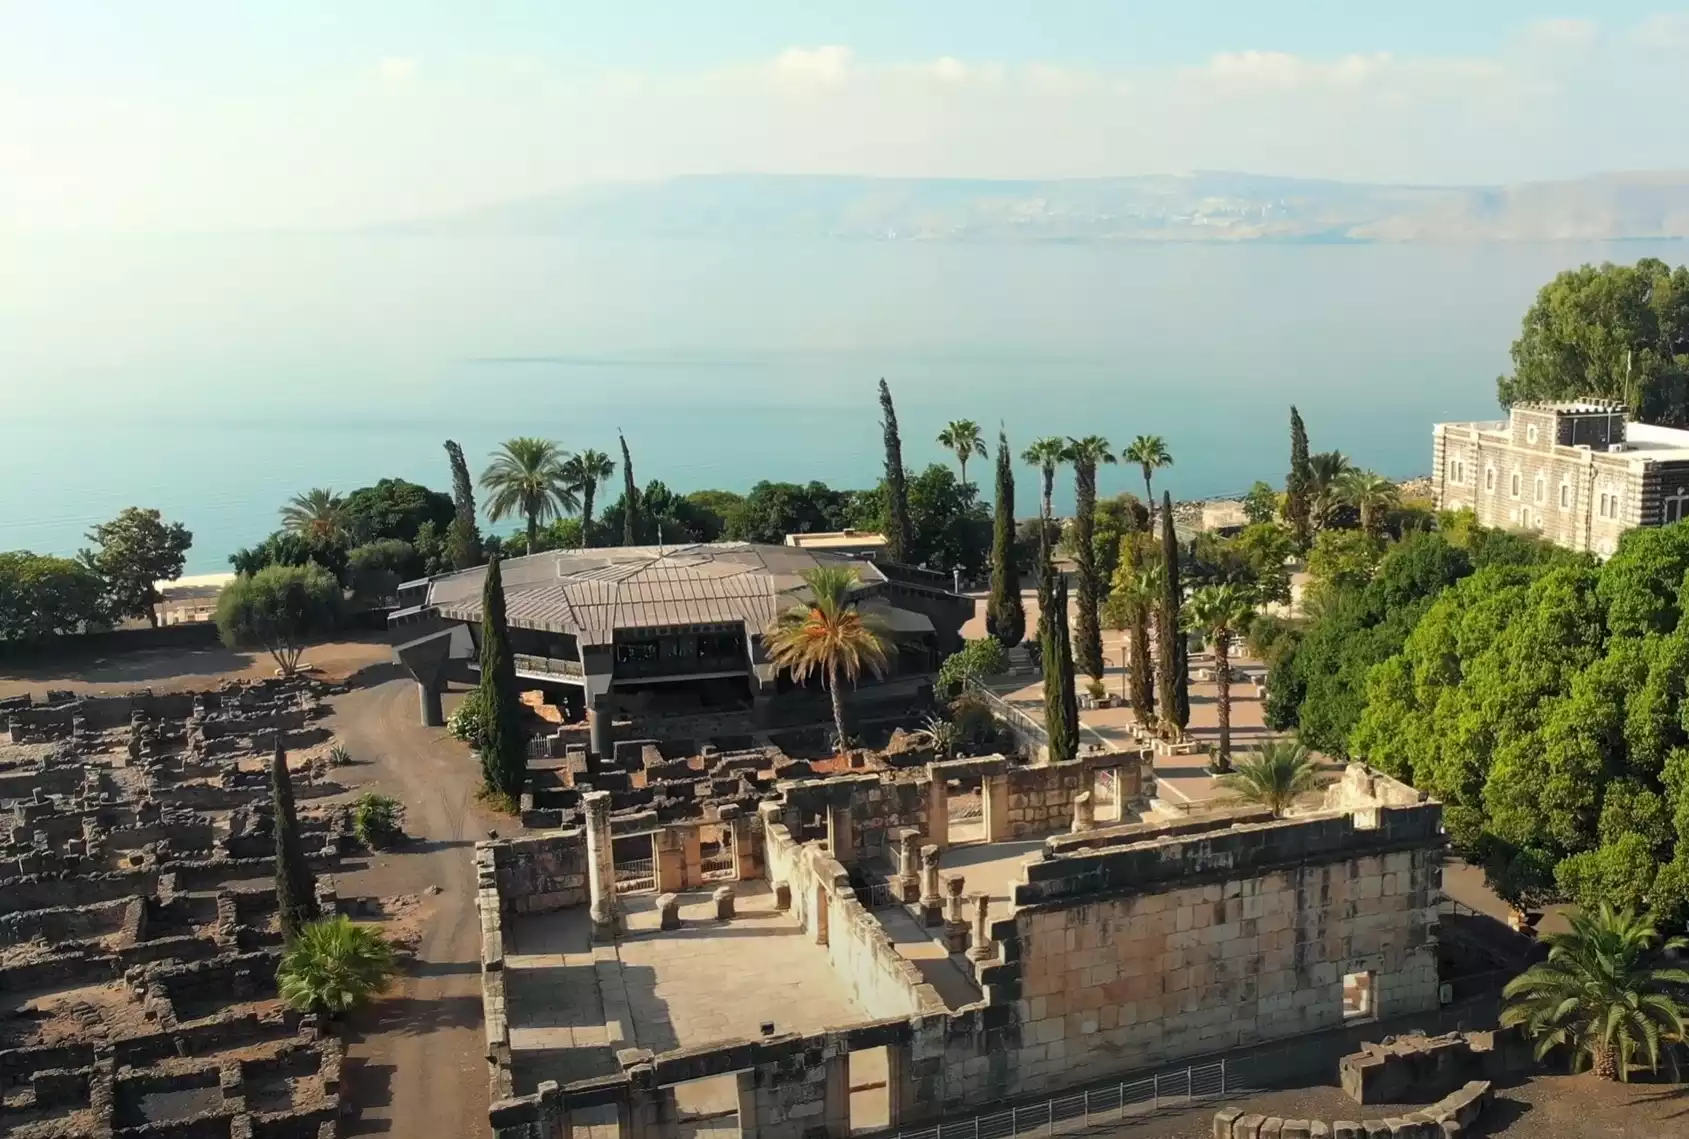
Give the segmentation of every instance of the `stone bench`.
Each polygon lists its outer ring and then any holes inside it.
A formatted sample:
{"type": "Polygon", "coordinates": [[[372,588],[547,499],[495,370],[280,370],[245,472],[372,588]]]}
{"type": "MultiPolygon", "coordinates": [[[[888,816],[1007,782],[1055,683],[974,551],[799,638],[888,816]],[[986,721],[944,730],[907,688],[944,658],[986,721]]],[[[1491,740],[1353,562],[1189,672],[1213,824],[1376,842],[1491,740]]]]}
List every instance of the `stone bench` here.
{"type": "Polygon", "coordinates": [[[657,900],[657,906],[659,918],[659,928],[663,930],[672,930],[680,928],[681,922],[679,911],[679,897],[673,893],[666,893],[659,896],[657,900]]]}

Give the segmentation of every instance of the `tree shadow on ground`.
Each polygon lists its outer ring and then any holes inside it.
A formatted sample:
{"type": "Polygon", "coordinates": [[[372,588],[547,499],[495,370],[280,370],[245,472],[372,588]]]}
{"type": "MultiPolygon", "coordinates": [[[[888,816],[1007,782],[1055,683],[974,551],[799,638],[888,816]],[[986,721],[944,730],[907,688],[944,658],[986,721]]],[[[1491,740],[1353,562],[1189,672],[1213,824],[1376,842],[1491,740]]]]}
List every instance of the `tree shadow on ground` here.
{"type": "Polygon", "coordinates": [[[483,1018],[483,1006],[480,994],[443,996],[430,998],[407,996],[388,997],[379,1001],[359,1017],[358,1028],[364,1034],[388,1033],[399,1036],[419,1036],[451,1028],[480,1028],[483,1018]]]}

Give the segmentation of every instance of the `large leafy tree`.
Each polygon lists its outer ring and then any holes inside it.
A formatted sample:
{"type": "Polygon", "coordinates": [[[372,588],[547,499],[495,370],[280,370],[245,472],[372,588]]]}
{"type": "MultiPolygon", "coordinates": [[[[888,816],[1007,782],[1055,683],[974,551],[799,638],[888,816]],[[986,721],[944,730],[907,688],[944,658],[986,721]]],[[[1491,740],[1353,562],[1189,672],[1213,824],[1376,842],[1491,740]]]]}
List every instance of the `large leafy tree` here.
{"type": "Polygon", "coordinates": [[[886,489],[882,530],[886,539],[886,555],[892,562],[909,562],[914,560],[911,553],[914,543],[909,498],[895,407],[886,381],[882,377],[878,383],[885,457],[884,481],[886,489]]]}
{"type": "Polygon", "coordinates": [[[375,927],[354,924],[344,915],[335,915],[302,927],[285,952],[277,975],[278,993],[282,1000],[297,1011],[332,1017],[342,1015],[364,1004],[388,988],[395,968],[392,948],[375,927]]]}
{"type": "Polygon", "coordinates": [[[1049,588],[1050,604],[1048,615],[1041,623],[1041,651],[1048,758],[1051,763],[1070,760],[1077,755],[1079,727],[1074,663],[1067,614],[1067,587],[1064,577],[1052,574],[1049,588]]]}
{"type": "Polygon", "coordinates": [[[82,560],[104,582],[107,610],[111,617],[146,617],[155,629],[158,624],[157,605],[163,600],[156,584],[180,578],[193,537],[182,523],[165,523],[159,510],[128,507],[111,521],[98,525],[86,536],[97,548],[83,551],[82,560]]]}
{"type": "Polygon", "coordinates": [[[447,440],[444,445],[447,452],[452,476],[453,517],[447,532],[448,555],[452,568],[460,570],[480,565],[483,554],[475,504],[473,483],[463,451],[455,441],[447,440]]]}
{"type": "Polygon", "coordinates": [[[824,563],[804,573],[803,580],[810,597],[783,611],[765,633],[764,642],[771,661],[788,670],[794,681],[801,684],[812,675],[820,676],[831,697],[836,737],[841,750],[849,745],[842,683],[856,683],[863,672],[884,675],[894,644],[890,632],[875,615],[861,612],[852,593],[859,579],[855,567],[824,563]]]}
{"type": "Polygon", "coordinates": [[[566,453],[553,441],[534,437],[517,437],[503,443],[493,454],[480,479],[481,487],[490,494],[485,508],[493,522],[517,515],[525,520],[529,549],[536,548],[539,530],[542,525],[579,509],[579,499],[565,472],[566,453]]]}
{"type": "Polygon", "coordinates": [[[359,544],[395,539],[415,544],[422,529],[430,524],[436,533],[445,533],[455,518],[456,508],[451,497],[419,484],[396,478],[383,478],[373,485],[355,490],[345,496],[340,508],[341,519],[349,542],[359,544]]]}
{"type": "MultiPolygon", "coordinates": [[[[955,472],[940,464],[930,464],[923,471],[906,479],[907,509],[912,528],[912,544],[908,549],[909,561],[942,569],[960,569],[967,578],[979,575],[986,567],[993,541],[993,521],[978,500],[976,487],[959,483],[955,472]]],[[[874,489],[850,495],[845,510],[847,525],[868,529],[884,516],[884,504],[891,491],[884,484],[874,489]]]]}
{"type": "Polygon", "coordinates": [[[845,528],[850,519],[851,495],[847,492],[834,490],[817,480],[805,485],[791,483],[762,481],[753,486],[729,521],[726,536],[732,540],[778,544],[783,543],[787,534],[837,531],[845,528]]]}
{"type": "Polygon", "coordinates": [[[1497,379],[1497,395],[1503,406],[1528,401],[1599,397],[1622,401],[1632,414],[1648,422],[1689,427],[1689,267],[1671,268],[1660,260],[1645,257],[1633,266],[1606,264],[1564,271],[1543,287],[1523,320],[1520,337],[1512,344],[1513,374],[1497,379]]]}
{"type": "Polygon", "coordinates": [[[1137,465],[1140,469],[1144,481],[1145,493],[1145,503],[1152,508],[1154,504],[1152,477],[1155,471],[1173,465],[1173,458],[1162,437],[1155,435],[1139,435],[1124,450],[1121,457],[1123,461],[1137,465]]]}
{"type": "Polygon", "coordinates": [[[1231,690],[1230,655],[1235,639],[1247,631],[1255,615],[1254,598],[1245,588],[1233,584],[1210,585],[1194,592],[1186,608],[1185,619],[1188,625],[1206,636],[1214,651],[1217,694],[1218,745],[1213,765],[1214,772],[1223,774],[1231,769],[1231,690]]]}
{"type": "Polygon", "coordinates": [[[564,462],[564,477],[575,490],[580,502],[582,531],[585,545],[593,546],[593,510],[598,491],[615,473],[616,465],[609,455],[593,449],[587,449],[571,456],[564,462]]]}
{"type": "Polygon", "coordinates": [[[1076,616],[1075,657],[1077,666],[1092,678],[1100,679],[1104,672],[1100,628],[1100,610],[1104,590],[1098,573],[1095,543],[1096,501],[1096,481],[1098,464],[1115,462],[1111,446],[1104,437],[1094,435],[1068,440],[1068,460],[1073,466],[1075,477],[1074,557],[1077,565],[1078,601],[1076,616]]]}
{"type": "Polygon", "coordinates": [[[1522,1026],[1534,1038],[1539,1058],[1558,1046],[1568,1049],[1579,1067],[1589,1063],[1600,1079],[1628,1081],[1633,1071],[1658,1069],[1663,1047],[1685,1041],[1685,1011],[1678,996],[1689,981],[1689,971],[1664,962],[1664,954],[1689,948],[1689,941],[1681,937],[1661,939],[1653,915],[1603,905],[1572,913],[1570,931],[1546,935],[1549,957],[1509,982],[1503,990],[1502,1026],[1522,1026]]]}
{"type": "Polygon", "coordinates": [[[1180,739],[1189,723],[1188,654],[1181,613],[1183,601],[1179,549],[1176,537],[1170,496],[1165,491],[1161,519],[1161,561],[1159,575],[1162,587],[1156,630],[1162,730],[1169,739],[1180,739]]]}
{"type": "Polygon", "coordinates": [[[1012,457],[1006,434],[1000,431],[996,460],[994,513],[990,589],[986,614],[987,631],[1007,649],[1018,645],[1024,639],[1026,623],[1015,544],[1014,498],[1015,490],[1012,457]]]}
{"type": "Polygon", "coordinates": [[[950,422],[937,436],[937,442],[954,453],[958,460],[961,482],[966,485],[966,466],[972,457],[984,458],[988,455],[979,425],[971,420],[963,419],[950,422]]]}
{"type": "Polygon", "coordinates": [[[85,631],[88,626],[106,622],[106,587],[101,578],[81,562],[24,551],[0,552],[0,641],[33,644],[85,631]]]}
{"type": "Polygon", "coordinates": [[[520,795],[527,776],[526,742],[521,732],[521,715],[513,653],[510,646],[500,560],[495,556],[487,566],[482,595],[483,615],[479,658],[480,670],[479,689],[483,715],[481,759],[485,784],[492,790],[514,799],[520,795]]]}
{"type": "Polygon", "coordinates": [[[316,920],[319,911],[315,890],[315,879],[306,862],[300,837],[289,770],[280,732],[275,737],[270,770],[273,814],[274,870],[279,920],[284,940],[291,943],[307,923],[316,920]]]}
{"type": "Polygon", "coordinates": [[[1284,817],[1300,796],[1315,789],[1317,782],[1317,768],[1307,748],[1292,740],[1272,740],[1264,743],[1255,751],[1240,758],[1235,768],[1220,779],[1219,785],[1240,800],[1268,808],[1277,817],[1284,817]]]}
{"type": "Polygon", "coordinates": [[[347,523],[344,512],[344,498],[329,488],[314,488],[293,497],[281,508],[280,513],[284,530],[315,542],[342,543],[346,535],[347,523]]]}
{"type": "Polygon", "coordinates": [[[339,624],[342,608],[342,590],[339,581],[320,566],[309,564],[301,566],[271,565],[250,576],[240,575],[221,590],[214,619],[223,642],[231,648],[261,648],[270,653],[283,676],[294,675],[308,643],[333,631],[339,624]]]}
{"type": "Polygon", "coordinates": [[[1305,547],[1310,540],[1312,525],[1313,476],[1310,465],[1309,444],[1305,426],[1297,408],[1293,404],[1290,409],[1290,461],[1283,509],[1285,521],[1291,528],[1298,545],[1305,547]]]}

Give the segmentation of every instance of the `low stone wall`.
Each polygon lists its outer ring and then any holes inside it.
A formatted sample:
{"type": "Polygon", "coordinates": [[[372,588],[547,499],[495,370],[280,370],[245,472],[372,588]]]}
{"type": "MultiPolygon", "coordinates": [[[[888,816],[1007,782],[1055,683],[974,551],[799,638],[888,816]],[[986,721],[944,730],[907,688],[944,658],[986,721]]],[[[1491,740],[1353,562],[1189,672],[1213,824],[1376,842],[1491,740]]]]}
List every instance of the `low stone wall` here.
{"type": "Polygon", "coordinates": [[[1346,1094],[1359,1105],[1424,1101],[1441,1096],[1475,1079],[1498,1080],[1513,1073],[1530,1069],[1535,1053],[1521,1030],[1514,1029],[1473,1033],[1451,1033],[1440,1036],[1406,1035],[1363,1045],[1360,1051],[1343,1056],[1338,1065],[1340,1082],[1346,1094]]]}
{"type": "Polygon", "coordinates": [[[1233,1107],[1216,1112],[1213,1122],[1213,1139],[1455,1139],[1482,1133],[1477,1125],[1492,1099],[1492,1084],[1487,1081],[1473,1081],[1421,1110],[1398,1117],[1357,1121],[1340,1120],[1331,1122],[1292,1119],[1249,1113],[1233,1107]]]}
{"type": "Polygon", "coordinates": [[[933,987],[923,981],[919,969],[897,951],[884,927],[857,901],[845,867],[814,844],[798,844],[785,826],[764,819],[765,864],[770,880],[789,889],[793,917],[803,925],[805,934],[825,948],[830,967],[859,1003],[872,1017],[907,1016],[944,1011],[946,1005],[933,987]]]}
{"type": "Polygon", "coordinates": [[[477,865],[491,869],[498,897],[504,907],[515,913],[544,913],[588,903],[587,860],[584,829],[573,828],[539,835],[477,845],[477,865]]]}

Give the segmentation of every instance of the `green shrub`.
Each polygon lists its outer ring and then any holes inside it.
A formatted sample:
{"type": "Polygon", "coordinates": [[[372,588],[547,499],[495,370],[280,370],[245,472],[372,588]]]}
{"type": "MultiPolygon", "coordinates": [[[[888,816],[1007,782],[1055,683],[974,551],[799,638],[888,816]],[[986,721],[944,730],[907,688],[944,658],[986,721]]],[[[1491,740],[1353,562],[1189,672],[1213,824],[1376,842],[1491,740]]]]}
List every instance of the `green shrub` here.
{"type": "Polygon", "coordinates": [[[477,688],[468,692],[449,718],[447,724],[448,732],[455,738],[468,744],[478,752],[486,741],[486,707],[482,691],[477,688]]]}
{"type": "Polygon", "coordinates": [[[342,744],[337,743],[329,749],[327,758],[329,766],[347,766],[353,764],[353,758],[349,750],[342,744]]]}
{"type": "Polygon", "coordinates": [[[1007,652],[996,638],[988,637],[967,640],[962,649],[946,658],[940,668],[937,679],[939,691],[943,695],[953,695],[961,689],[967,679],[975,679],[999,675],[1008,669],[1007,652]]]}
{"type": "Polygon", "coordinates": [[[388,988],[394,966],[392,948],[374,927],[355,925],[342,914],[304,926],[285,953],[277,975],[278,991],[283,1001],[300,1012],[338,1015],[357,1007],[388,988]]]}
{"type": "Polygon", "coordinates": [[[404,835],[399,820],[401,805],[395,798],[377,793],[369,792],[360,796],[354,804],[353,819],[354,832],[361,843],[372,850],[391,845],[404,835]]]}

